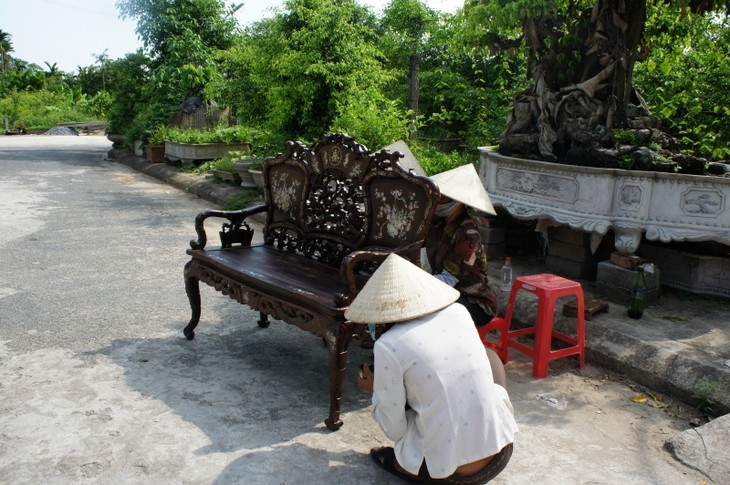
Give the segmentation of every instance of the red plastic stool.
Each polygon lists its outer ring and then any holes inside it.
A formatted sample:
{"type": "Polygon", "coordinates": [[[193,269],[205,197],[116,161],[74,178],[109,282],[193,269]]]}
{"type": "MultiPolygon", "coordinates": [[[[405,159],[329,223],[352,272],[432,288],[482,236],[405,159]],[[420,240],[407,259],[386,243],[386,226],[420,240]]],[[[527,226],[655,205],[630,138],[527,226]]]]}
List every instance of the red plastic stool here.
{"type": "Polygon", "coordinates": [[[507,323],[506,342],[506,347],[512,347],[529,356],[533,359],[533,377],[542,378],[547,376],[549,362],[556,359],[573,355],[579,355],[580,368],[585,367],[585,338],[584,295],[580,283],[552,274],[544,273],[516,278],[511,290],[505,318],[507,323]],[[535,325],[530,327],[511,331],[509,329],[515,302],[517,295],[521,290],[537,295],[538,305],[535,325]],[[567,296],[574,296],[577,301],[577,329],[575,338],[553,329],[554,310],[558,299],[567,296]],[[515,340],[515,336],[534,335],[534,345],[531,347],[515,340]],[[569,345],[565,348],[552,350],[552,338],[555,338],[569,345]]]}
{"type": "Polygon", "coordinates": [[[508,358],[507,355],[508,350],[506,342],[507,332],[507,321],[500,317],[495,316],[489,323],[477,327],[479,337],[483,345],[487,346],[495,350],[498,356],[503,363],[506,363],[508,358]],[[495,330],[499,331],[499,338],[496,343],[487,339],[488,334],[495,330]]]}

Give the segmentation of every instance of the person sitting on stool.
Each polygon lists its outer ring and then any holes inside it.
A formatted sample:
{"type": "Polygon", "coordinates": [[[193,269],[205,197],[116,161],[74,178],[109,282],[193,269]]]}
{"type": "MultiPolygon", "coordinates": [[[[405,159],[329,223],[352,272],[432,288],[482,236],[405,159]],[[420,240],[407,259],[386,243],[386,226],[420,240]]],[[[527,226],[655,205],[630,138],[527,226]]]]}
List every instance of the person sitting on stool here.
{"type": "Polygon", "coordinates": [[[497,215],[473,164],[468,164],[430,177],[439,187],[442,197],[436,209],[426,240],[426,254],[433,276],[460,291],[459,302],[467,308],[477,326],[488,324],[496,314],[498,301],[497,293],[489,286],[487,259],[476,220],[468,214],[467,206],[479,212],[491,215],[497,215]]]}

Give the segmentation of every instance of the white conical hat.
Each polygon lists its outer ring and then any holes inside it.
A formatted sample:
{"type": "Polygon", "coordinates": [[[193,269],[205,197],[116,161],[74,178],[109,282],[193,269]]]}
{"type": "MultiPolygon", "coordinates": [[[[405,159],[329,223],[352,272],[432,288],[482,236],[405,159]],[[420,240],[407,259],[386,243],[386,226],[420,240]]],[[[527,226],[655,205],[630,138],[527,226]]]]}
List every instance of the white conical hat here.
{"type": "Polygon", "coordinates": [[[479,211],[492,215],[497,215],[482,182],[473,165],[470,163],[432,176],[429,178],[437,184],[442,194],[452,199],[463,203],[479,211]]]}
{"type": "Polygon", "coordinates": [[[460,292],[442,282],[407,260],[393,253],[389,256],[373,274],[345,312],[345,316],[348,320],[359,323],[370,323],[381,324],[406,321],[429,314],[446,307],[460,298],[460,292]]]}

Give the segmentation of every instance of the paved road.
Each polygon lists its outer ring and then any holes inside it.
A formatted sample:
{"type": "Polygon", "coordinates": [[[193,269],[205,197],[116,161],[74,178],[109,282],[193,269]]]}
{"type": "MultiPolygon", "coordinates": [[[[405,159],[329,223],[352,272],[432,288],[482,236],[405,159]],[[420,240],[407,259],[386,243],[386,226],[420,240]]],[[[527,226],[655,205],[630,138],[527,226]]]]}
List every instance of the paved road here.
{"type": "MultiPolygon", "coordinates": [[[[186,244],[194,235],[193,216],[211,204],[105,158],[111,144],[103,137],[0,137],[0,465],[1,483],[381,484],[397,483],[371,464],[366,451],[387,441],[370,417],[369,400],[354,388],[354,365],[349,370],[343,405],[345,427],[330,433],[322,423],[328,407],[326,353],[319,339],[289,325],[273,323],[269,329],[257,328],[257,314],[203,287],[203,316],[194,342],[187,342],[180,331],[190,316],[182,278],[186,244]]],[[[705,476],[673,459],[662,445],[687,427],[692,414],[685,406],[659,395],[642,403],[631,400],[647,390],[592,365],[579,372],[568,358],[553,364],[550,379],[532,380],[528,363],[517,358],[508,366],[509,388],[520,429],[511,464],[493,483],[616,484],[711,484],[705,476]]],[[[356,364],[371,357],[355,344],[349,356],[356,364]]]]}

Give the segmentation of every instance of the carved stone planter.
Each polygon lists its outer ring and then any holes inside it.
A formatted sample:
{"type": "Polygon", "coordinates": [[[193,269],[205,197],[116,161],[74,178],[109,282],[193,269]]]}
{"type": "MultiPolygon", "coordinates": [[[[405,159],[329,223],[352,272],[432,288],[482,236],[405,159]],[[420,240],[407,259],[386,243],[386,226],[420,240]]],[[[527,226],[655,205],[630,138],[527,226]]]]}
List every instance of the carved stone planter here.
{"type": "Polygon", "coordinates": [[[216,169],[211,169],[211,173],[222,180],[231,182],[236,183],[240,183],[241,179],[238,173],[233,173],[228,171],[216,169]]]}
{"type": "Polygon", "coordinates": [[[248,152],[250,149],[250,143],[246,142],[225,144],[226,143],[210,143],[196,144],[169,142],[165,142],[165,154],[168,159],[175,161],[180,161],[183,166],[191,166],[197,161],[211,160],[225,157],[231,151],[237,151],[248,152]]]}
{"type": "Polygon", "coordinates": [[[616,251],[628,255],[636,253],[643,234],[649,241],[712,241],[730,245],[730,178],[584,167],[521,159],[504,156],[488,148],[480,148],[480,176],[494,204],[502,207],[518,219],[547,219],[586,232],[604,235],[610,230],[614,230],[616,251]]]}
{"type": "Polygon", "coordinates": [[[263,172],[260,170],[249,169],[249,173],[250,173],[252,177],[254,182],[259,189],[263,190],[265,185],[264,180],[263,172]]]}
{"type": "Polygon", "coordinates": [[[122,147],[124,142],[124,138],[122,135],[118,134],[107,134],[107,139],[113,143],[112,147],[114,148],[118,148],[122,147]]]}

